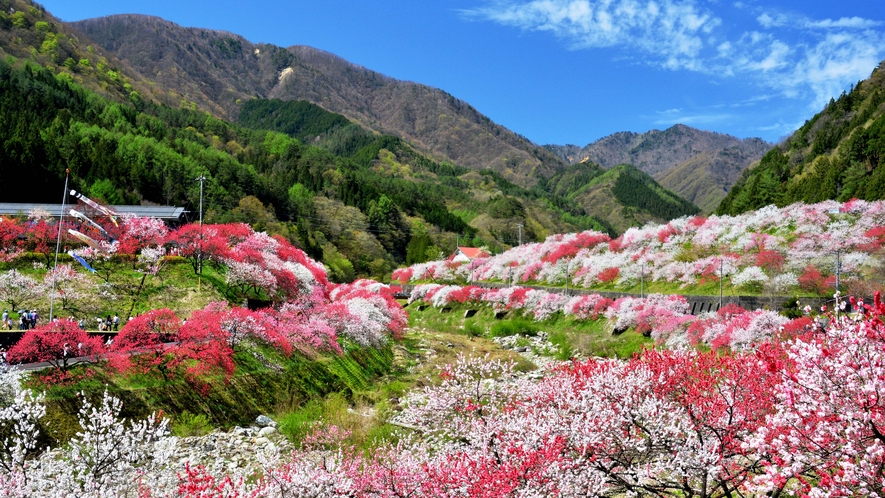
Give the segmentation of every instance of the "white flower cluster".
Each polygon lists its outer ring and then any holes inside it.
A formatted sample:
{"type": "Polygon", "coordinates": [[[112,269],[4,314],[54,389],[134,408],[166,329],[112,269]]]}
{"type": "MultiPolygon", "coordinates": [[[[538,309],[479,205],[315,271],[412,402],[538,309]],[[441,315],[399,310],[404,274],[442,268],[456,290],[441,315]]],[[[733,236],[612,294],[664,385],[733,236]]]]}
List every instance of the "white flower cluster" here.
{"type": "MultiPolygon", "coordinates": [[[[127,424],[120,419],[121,401],[105,392],[99,406],[94,406],[82,394],[83,404],[77,416],[82,429],[66,446],[50,451],[42,451],[37,458],[30,458],[30,453],[35,452],[38,433],[37,422],[46,414],[42,396],[34,396],[28,389],[17,392],[14,399],[0,410],[0,426],[7,435],[0,445],[0,486],[5,496],[20,497],[98,497],[136,496],[144,489],[175,489],[178,480],[174,472],[167,468],[175,448],[175,438],[167,438],[166,420],[149,419],[127,424]]],[[[15,380],[9,376],[0,382],[5,385],[15,380]]]]}

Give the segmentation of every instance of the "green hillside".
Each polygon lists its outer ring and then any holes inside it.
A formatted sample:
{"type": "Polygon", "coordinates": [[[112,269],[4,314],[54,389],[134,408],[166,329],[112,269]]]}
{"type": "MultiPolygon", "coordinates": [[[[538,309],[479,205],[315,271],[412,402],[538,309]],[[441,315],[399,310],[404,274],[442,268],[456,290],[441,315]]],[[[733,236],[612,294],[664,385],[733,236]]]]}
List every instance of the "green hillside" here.
{"type": "MultiPolygon", "coordinates": [[[[424,214],[425,221],[461,236],[448,241],[453,249],[456,242],[478,245],[487,245],[493,250],[516,244],[520,235],[519,224],[523,225],[523,240],[538,240],[558,231],[593,229],[611,231],[599,218],[587,216],[583,209],[569,202],[561,195],[536,187],[527,189],[511,182],[492,169],[473,170],[448,163],[435,161],[407,146],[401,139],[389,136],[378,136],[341,116],[304,101],[293,101],[254,99],[244,103],[239,119],[240,125],[281,132],[336,154],[347,156],[378,174],[410,182],[391,184],[384,192],[398,203],[407,201],[402,198],[402,192],[424,187],[444,195],[448,208],[470,226],[466,228],[447,224],[437,216],[424,214]]],[[[440,240],[428,242],[428,246],[435,243],[440,248],[440,240]]]]}
{"type": "Polygon", "coordinates": [[[299,139],[303,144],[322,145],[337,154],[350,155],[360,148],[371,143],[376,135],[363,129],[340,114],[331,113],[316,105],[306,101],[284,101],[277,99],[252,99],[243,103],[237,122],[247,128],[278,131],[299,139]]]}
{"type": "Polygon", "coordinates": [[[588,214],[600,218],[615,232],[622,232],[631,226],[639,226],[651,221],[665,221],[685,215],[697,214],[701,209],[660,186],[653,178],[632,166],[624,164],[608,170],[589,162],[574,165],[544,181],[544,188],[581,206],[588,214]]]}
{"type": "Polygon", "coordinates": [[[758,166],[744,173],[717,209],[717,214],[737,214],[772,204],[782,206],[797,202],[812,203],[830,199],[845,201],[854,198],[869,200],[885,199],[885,89],[885,74],[880,65],[868,79],[860,82],[837,99],[832,99],[825,109],[809,120],[789,138],[766,154],[758,166]]]}

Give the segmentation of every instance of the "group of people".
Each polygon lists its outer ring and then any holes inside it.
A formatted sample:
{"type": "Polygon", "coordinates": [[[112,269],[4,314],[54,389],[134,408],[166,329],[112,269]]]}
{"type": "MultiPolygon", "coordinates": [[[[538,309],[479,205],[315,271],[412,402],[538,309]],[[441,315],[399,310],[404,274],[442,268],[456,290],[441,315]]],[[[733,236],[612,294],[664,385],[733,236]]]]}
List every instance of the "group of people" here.
{"type": "MultiPolygon", "coordinates": [[[[18,330],[28,330],[36,327],[39,317],[37,310],[19,310],[18,326],[18,330]]],[[[5,310],[0,317],[0,326],[8,330],[13,330],[13,324],[12,319],[8,310],[5,310]]]]}
{"type": "MultiPolygon", "coordinates": [[[[96,329],[101,332],[118,331],[121,323],[120,318],[116,313],[113,316],[109,315],[105,318],[99,317],[95,317],[94,320],[96,324],[96,329]]],[[[83,330],[87,330],[86,319],[82,317],[78,322],[79,327],[83,330]]]]}

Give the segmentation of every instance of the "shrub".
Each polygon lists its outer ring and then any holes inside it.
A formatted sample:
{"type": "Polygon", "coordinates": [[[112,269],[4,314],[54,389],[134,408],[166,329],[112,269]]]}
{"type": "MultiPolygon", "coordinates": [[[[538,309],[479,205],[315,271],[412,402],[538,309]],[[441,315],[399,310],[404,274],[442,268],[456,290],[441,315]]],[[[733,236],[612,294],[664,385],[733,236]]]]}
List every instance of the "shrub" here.
{"type": "Polygon", "coordinates": [[[493,337],[500,337],[518,335],[520,334],[530,336],[536,336],[539,329],[534,323],[524,319],[519,318],[511,320],[503,321],[494,324],[490,329],[490,335],[493,337]]]}
{"type": "Polygon", "coordinates": [[[212,431],[213,428],[207,417],[203,414],[194,414],[188,411],[184,411],[178,416],[174,420],[172,424],[172,430],[174,435],[182,437],[202,436],[212,431]]]}

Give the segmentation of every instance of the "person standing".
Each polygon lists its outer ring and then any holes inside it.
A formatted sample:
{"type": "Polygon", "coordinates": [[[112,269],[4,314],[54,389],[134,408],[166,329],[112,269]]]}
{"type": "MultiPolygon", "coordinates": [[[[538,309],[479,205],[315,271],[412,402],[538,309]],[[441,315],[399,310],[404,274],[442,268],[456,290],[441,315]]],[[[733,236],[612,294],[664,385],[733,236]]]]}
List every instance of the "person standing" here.
{"type": "Polygon", "coordinates": [[[112,321],[113,329],[114,331],[118,331],[118,330],[120,323],[120,319],[119,317],[116,313],[113,317],[112,321]]]}

